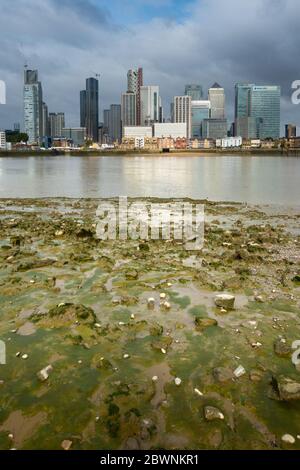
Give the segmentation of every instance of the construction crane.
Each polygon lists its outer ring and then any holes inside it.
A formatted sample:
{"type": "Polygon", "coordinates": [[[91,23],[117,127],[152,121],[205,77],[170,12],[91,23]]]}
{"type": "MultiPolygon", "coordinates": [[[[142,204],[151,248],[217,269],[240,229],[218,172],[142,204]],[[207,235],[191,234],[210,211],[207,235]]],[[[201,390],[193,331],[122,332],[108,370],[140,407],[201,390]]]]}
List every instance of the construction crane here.
{"type": "Polygon", "coordinates": [[[99,80],[100,78],[100,74],[95,72],[92,72],[92,73],[96,78],[97,79],[99,80]]]}

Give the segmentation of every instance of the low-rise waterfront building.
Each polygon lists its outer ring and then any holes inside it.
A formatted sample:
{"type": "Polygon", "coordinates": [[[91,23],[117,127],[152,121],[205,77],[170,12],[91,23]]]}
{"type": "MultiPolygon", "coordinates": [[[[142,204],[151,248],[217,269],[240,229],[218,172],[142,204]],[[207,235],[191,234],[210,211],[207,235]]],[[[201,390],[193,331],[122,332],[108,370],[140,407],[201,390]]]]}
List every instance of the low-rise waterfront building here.
{"type": "Polygon", "coordinates": [[[158,139],[152,137],[138,136],[133,136],[129,137],[123,137],[122,139],[122,143],[117,147],[121,150],[133,150],[138,149],[151,150],[156,151],[158,148],[158,139]]]}
{"type": "Polygon", "coordinates": [[[226,137],[228,138],[218,139],[216,141],[216,147],[219,148],[237,148],[242,146],[243,141],[242,137],[226,137]]]}
{"type": "Polygon", "coordinates": [[[168,137],[164,137],[162,138],[158,138],[158,148],[161,150],[171,150],[175,148],[175,143],[174,138],[168,137]]]}

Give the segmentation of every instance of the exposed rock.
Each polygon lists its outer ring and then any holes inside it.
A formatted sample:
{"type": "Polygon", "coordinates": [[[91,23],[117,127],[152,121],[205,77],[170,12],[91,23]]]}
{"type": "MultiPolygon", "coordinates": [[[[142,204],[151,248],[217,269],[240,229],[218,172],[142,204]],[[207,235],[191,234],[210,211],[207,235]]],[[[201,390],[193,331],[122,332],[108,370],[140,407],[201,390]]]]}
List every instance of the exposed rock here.
{"type": "Polygon", "coordinates": [[[270,398],[275,399],[281,401],[291,401],[300,400],[300,384],[286,377],[281,376],[280,378],[273,377],[271,382],[272,388],[270,398]]]}
{"type": "Polygon", "coordinates": [[[218,326],[218,322],[214,319],[208,318],[203,318],[197,317],[195,320],[196,329],[199,331],[203,331],[209,327],[218,326]]]}
{"type": "Polygon", "coordinates": [[[291,355],[292,351],[291,347],[287,344],[286,340],[282,338],[278,338],[274,343],[274,350],[277,356],[282,357],[288,357],[291,355]]]}
{"type": "Polygon", "coordinates": [[[128,438],[125,445],[125,449],[128,450],[139,450],[140,448],[140,446],[138,440],[132,437],[130,438],[128,438]]]}
{"type": "Polygon", "coordinates": [[[125,276],[127,280],[137,280],[138,278],[138,271],[136,270],[130,270],[125,273],[125,276]]]}
{"type": "Polygon", "coordinates": [[[170,310],[171,308],[171,304],[168,302],[163,302],[161,305],[162,308],[166,310],[170,310]]]}
{"type": "Polygon", "coordinates": [[[222,412],[217,408],[210,406],[206,406],[204,409],[204,414],[205,418],[207,421],[220,420],[224,420],[224,416],[222,412]]]}
{"type": "Polygon", "coordinates": [[[154,309],[155,305],[155,299],[153,298],[149,298],[147,302],[148,308],[150,309],[154,309]]]}
{"type": "Polygon", "coordinates": [[[254,370],[250,371],[249,377],[252,382],[256,382],[256,383],[261,381],[263,376],[263,372],[259,370],[254,370]]]}
{"type": "Polygon", "coordinates": [[[152,341],[151,346],[154,350],[160,351],[164,354],[166,353],[168,349],[171,345],[173,341],[173,339],[169,336],[163,336],[165,337],[160,337],[152,341]]]}
{"type": "Polygon", "coordinates": [[[293,436],[289,434],[284,434],[286,435],[283,435],[281,439],[284,443],[294,445],[296,441],[294,437],[293,436]]]}
{"type": "Polygon", "coordinates": [[[225,368],[221,367],[219,368],[215,368],[212,373],[214,378],[217,382],[224,383],[232,380],[233,378],[233,372],[229,368],[225,368]]]}
{"type": "Polygon", "coordinates": [[[223,439],[223,435],[221,431],[222,430],[217,429],[212,432],[213,433],[208,434],[208,440],[210,444],[210,446],[216,449],[217,449],[221,446],[223,439]]]}
{"type": "Polygon", "coordinates": [[[49,310],[49,316],[58,318],[59,317],[67,322],[70,321],[76,322],[75,321],[79,320],[84,323],[88,324],[95,325],[97,319],[93,310],[92,309],[81,304],[63,303],[49,310]]]}
{"type": "Polygon", "coordinates": [[[44,382],[45,381],[49,378],[49,374],[53,371],[53,369],[52,365],[48,365],[48,366],[38,372],[37,375],[40,381],[44,382]]]}
{"type": "Polygon", "coordinates": [[[234,309],[235,300],[235,296],[228,294],[220,294],[215,297],[215,303],[217,307],[222,308],[227,310],[231,310],[234,309]]]}
{"type": "Polygon", "coordinates": [[[237,378],[239,378],[246,374],[246,371],[244,367],[240,365],[234,372],[234,376],[237,378]]]}
{"type": "Polygon", "coordinates": [[[163,334],[164,328],[160,324],[156,323],[150,327],[150,335],[153,336],[161,336],[163,334]]]}
{"type": "Polygon", "coordinates": [[[61,448],[62,446],[63,450],[68,451],[71,449],[73,442],[69,440],[64,440],[61,444],[61,448]]]}

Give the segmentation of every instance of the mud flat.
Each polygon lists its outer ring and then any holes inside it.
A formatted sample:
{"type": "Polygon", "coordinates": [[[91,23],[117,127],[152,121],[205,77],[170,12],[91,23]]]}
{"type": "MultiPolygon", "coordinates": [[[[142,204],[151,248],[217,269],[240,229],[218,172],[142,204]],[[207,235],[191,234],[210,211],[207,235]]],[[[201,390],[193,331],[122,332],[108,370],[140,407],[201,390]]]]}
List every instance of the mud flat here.
{"type": "Polygon", "coordinates": [[[96,238],[95,215],[99,200],[47,199],[9,200],[0,200],[0,339],[6,343],[6,365],[0,365],[0,449],[300,449],[300,368],[292,363],[293,345],[300,337],[300,216],[298,212],[232,203],[205,203],[206,220],[204,249],[190,254],[179,241],[101,241],[96,238]]]}

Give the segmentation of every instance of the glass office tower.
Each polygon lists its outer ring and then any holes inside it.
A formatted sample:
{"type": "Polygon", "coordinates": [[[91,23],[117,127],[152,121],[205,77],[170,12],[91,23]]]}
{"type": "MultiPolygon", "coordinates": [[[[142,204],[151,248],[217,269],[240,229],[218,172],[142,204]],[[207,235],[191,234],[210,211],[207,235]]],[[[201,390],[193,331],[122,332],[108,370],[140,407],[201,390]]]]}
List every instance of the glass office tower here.
{"type": "Polygon", "coordinates": [[[205,119],[209,119],[210,117],[210,110],[211,106],[210,101],[205,100],[202,100],[198,101],[192,101],[191,107],[192,109],[192,133],[191,137],[199,139],[202,138],[202,124],[205,119]]]}
{"type": "Polygon", "coordinates": [[[259,124],[258,129],[258,137],[261,139],[269,139],[267,138],[278,139],[280,136],[280,106],[281,90],[280,86],[252,86],[250,94],[251,98],[250,103],[250,113],[251,117],[255,118],[259,124]]]}
{"type": "Polygon", "coordinates": [[[199,101],[203,99],[203,89],[201,85],[194,84],[190,84],[185,86],[185,95],[191,97],[192,101],[199,101]]]}
{"type": "Polygon", "coordinates": [[[99,123],[99,81],[94,78],[88,78],[86,81],[86,125],[87,139],[97,143],[99,139],[98,129],[99,123]]]}

